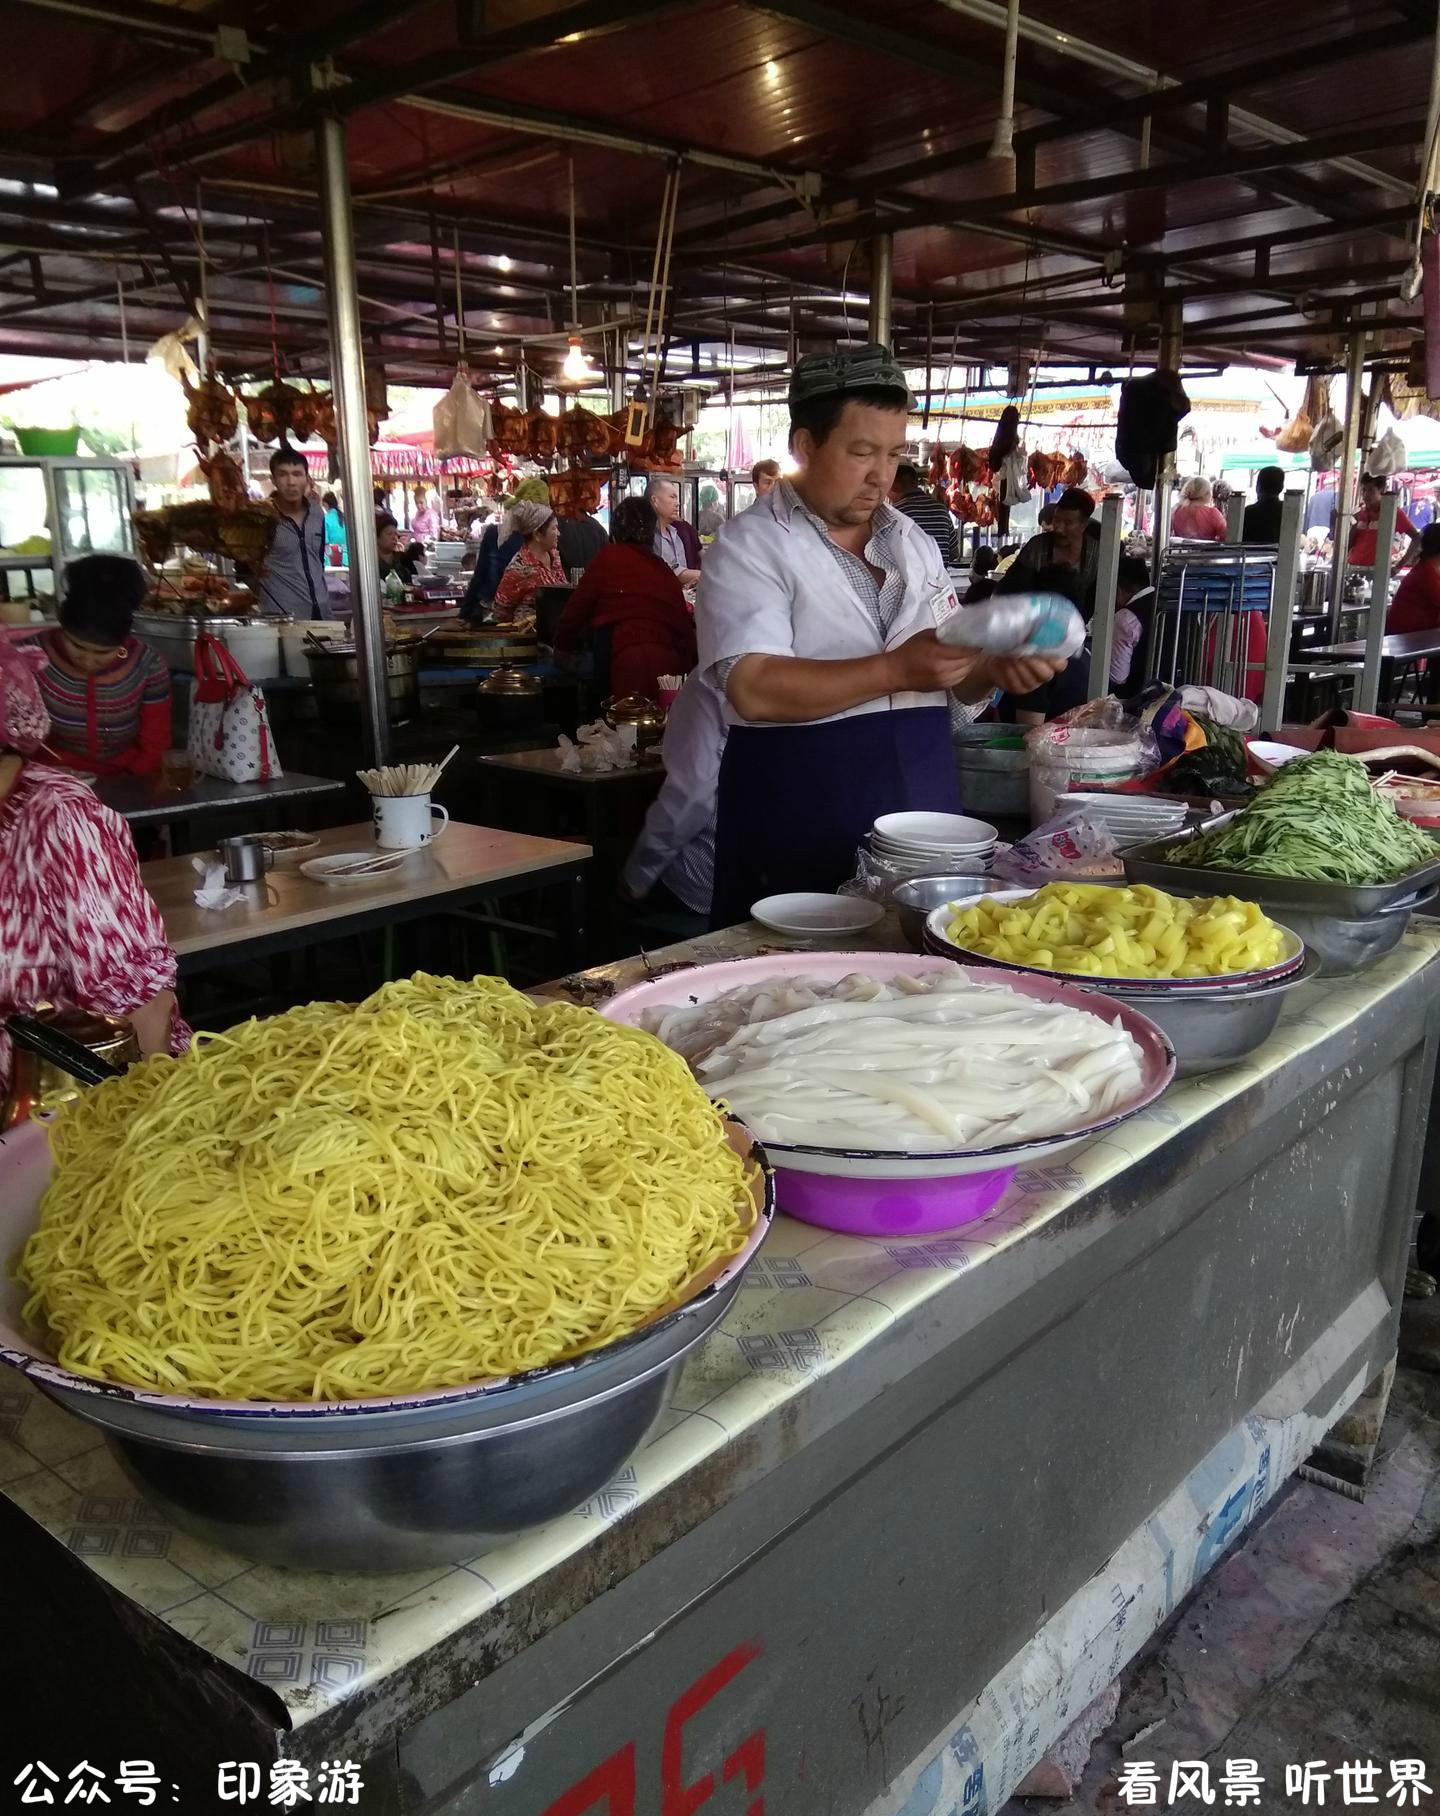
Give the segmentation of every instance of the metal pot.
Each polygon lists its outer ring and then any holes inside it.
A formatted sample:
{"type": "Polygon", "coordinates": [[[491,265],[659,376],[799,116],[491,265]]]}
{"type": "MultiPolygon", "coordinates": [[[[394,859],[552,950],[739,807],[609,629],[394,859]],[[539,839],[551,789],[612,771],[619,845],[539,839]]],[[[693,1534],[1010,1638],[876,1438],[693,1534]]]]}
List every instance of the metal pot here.
{"type": "MultiPolygon", "coordinates": [[[[334,722],[352,725],[360,723],[362,694],[355,643],[336,642],[323,649],[307,647],[307,657],[319,715],[334,722]]],[[[421,640],[416,637],[398,637],[385,644],[385,688],[388,719],[394,723],[417,715],[419,708],[419,675],[421,640]]]]}
{"type": "Polygon", "coordinates": [[[194,614],[184,615],[161,612],[136,612],[133,623],[135,635],[158,652],[172,671],[193,672],[196,640],[203,631],[224,640],[226,630],[251,627],[258,621],[254,616],[194,614]]]}
{"type": "Polygon", "coordinates": [[[507,734],[540,730],[544,724],[543,686],[538,676],[517,667],[503,665],[476,686],[477,713],[482,729],[488,732],[507,734]]]}
{"type": "Polygon", "coordinates": [[[491,630],[475,629],[464,633],[436,637],[431,648],[445,663],[460,666],[490,666],[501,663],[532,662],[538,660],[538,647],[535,637],[513,629],[499,628],[491,630]]]}
{"type": "Polygon", "coordinates": [[[967,812],[983,816],[1018,817],[1029,814],[1029,752],[1025,749],[995,748],[1007,728],[992,726],[952,727],[952,738],[960,797],[967,812]]]}
{"type": "Polygon", "coordinates": [[[111,1070],[122,1069],[141,1057],[135,1032],[128,1022],[79,1010],[61,1010],[40,1004],[30,1017],[12,1019],[12,1071],[8,1089],[0,1104],[0,1132],[7,1131],[41,1112],[52,1111],[75,1097],[101,1072],[99,1067],[87,1077],[78,1076],[64,1056],[65,1045],[73,1044],[111,1070]],[[60,1037],[52,1052],[46,1034],[60,1037]],[[37,1038],[33,1042],[21,1029],[32,1028],[37,1038]]]}

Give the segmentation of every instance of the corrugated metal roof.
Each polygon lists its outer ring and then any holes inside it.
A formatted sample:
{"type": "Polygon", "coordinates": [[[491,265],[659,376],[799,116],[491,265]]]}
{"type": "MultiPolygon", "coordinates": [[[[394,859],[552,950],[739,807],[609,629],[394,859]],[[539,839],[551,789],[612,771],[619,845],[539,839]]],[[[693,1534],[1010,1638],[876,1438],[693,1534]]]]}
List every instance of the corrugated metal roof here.
{"type": "MultiPolygon", "coordinates": [[[[1039,135],[1011,210],[993,200],[1006,175],[983,159],[998,107],[1000,32],[982,0],[772,0],[769,6],[585,0],[571,7],[501,0],[474,10],[488,34],[462,40],[456,1],[378,7],[314,0],[299,23],[276,4],[230,3],[222,18],[249,34],[249,63],[224,62],[214,9],[95,0],[86,19],[28,0],[17,11],[24,82],[12,84],[0,152],[0,351],[114,353],[122,283],[132,337],[169,323],[196,284],[195,209],[205,216],[215,348],[222,362],[315,369],[325,358],[311,107],[286,87],[296,68],[332,57],[340,107],[384,84],[382,97],[354,111],[349,138],[367,339],[395,376],[431,376],[454,358],[453,321],[442,349],[434,318],[453,315],[453,242],[459,228],[467,324],[497,366],[569,322],[567,211],[573,159],[582,317],[592,322],[644,304],[665,174],[664,149],[684,152],[674,299],[676,359],[738,339],[776,359],[800,339],[864,333],[862,296],[868,234],[895,232],[896,341],[911,356],[923,350],[933,305],[936,341],[975,361],[1043,351],[1113,365],[1154,349],[1156,284],[1182,302],[1208,350],[1300,354],[1328,349],[1337,307],[1359,289],[1380,305],[1390,345],[1408,344],[1415,315],[1394,293],[1408,250],[1397,179],[1414,178],[1433,47],[1410,6],[1323,1],[1282,20],[1244,0],[1223,0],[1180,17],[1170,1],[1025,3],[1016,128],[1039,135]],[[1142,188],[1135,99],[1153,86],[1146,71],[1186,84],[1214,77],[1230,121],[1197,103],[1156,113],[1149,162],[1174,180],[1142,188]],[[1391,134],[1347,159],[1244,172],[1226,168],[1288,133],[1317,138],[1377,126],[1391,134]],[[1110,291],[1106,263],[1151,272],[1150,306],[1110,291]],[[1055,202],[1045,192],[1079,182],[1107,190],[1055,202]],[[1281,235],[1264,270],[1252,242],[1281,235]]],[[[543,367],[564,345],[531,353],[543,367]]]]}

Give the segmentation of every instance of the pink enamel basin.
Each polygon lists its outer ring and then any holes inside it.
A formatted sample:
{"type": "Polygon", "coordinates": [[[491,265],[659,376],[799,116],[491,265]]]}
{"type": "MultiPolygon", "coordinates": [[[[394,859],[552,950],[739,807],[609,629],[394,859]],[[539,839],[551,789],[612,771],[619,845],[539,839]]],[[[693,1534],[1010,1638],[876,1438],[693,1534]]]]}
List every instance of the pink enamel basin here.
{"type": "MultiPolygon", "coordinates": [[[[972,1179],[989,1179],[1048,1159],[1122,1123],[1158,1099],[1175,1075],[1176,1056],[1167,1037],[1150,1019],[1128,1005],[1052,978],[1019,974],[999,976],[994,969],[962,965],[938,955],[821,952],[771,955],[672,972],[621,992],[599,1009],[609,1019],[638,1026],[646,1011],[671,1005],[706,1002],[732,989],[789,976],[837,979],[854,974],[883,979],[957,969],[971,982],[993,988],[999,985],[1040,1001],[1063,1004],[1122,1027],[1132,1036],[1141,1052],[1142,1083],[1134,1097],[1096,1122],[1062,1130],[1053,1136],[968,1149],[933,1152],[833,1148],[760,1139],[780,1181],[790,1182],[789,1203],[782,1185],[776,1185],[780,1207],[810,1221],[824,1221],[798,1206],[825,1208],[813,1193],[823,1183],[863,1183],[872,1190],[933,1182],[938,1188],[972,1179]],[[804,1176],[807,1184],[796,1188],[796,1176],[804,1176]]],[[[874,1207],[868,1227],[826,1221],[824,1226],[871,1234],[894,1232],[886,1217],[921,1215],[920,1199],[925,1198],[927,1223],[911,1222],[909,1229],[953,1227],[984,1211],[964,1210],[970,1196],[937,1189],[936,1194],[911,1194],[902,1212],[898,1196],[889,1212],[874,1207]]],[[[864,1216],[858,1192],[847,1198],[852,1214],[864,1216]]],[[[988,1209],[1004,1190],[1006,1177],[983,1208],[988,1209]]],[[[838,1197],[833,1215],[845,1215],[838,1197]]],[[[975,1202],[987,1188],[976,1185],[975,1202]]]]}

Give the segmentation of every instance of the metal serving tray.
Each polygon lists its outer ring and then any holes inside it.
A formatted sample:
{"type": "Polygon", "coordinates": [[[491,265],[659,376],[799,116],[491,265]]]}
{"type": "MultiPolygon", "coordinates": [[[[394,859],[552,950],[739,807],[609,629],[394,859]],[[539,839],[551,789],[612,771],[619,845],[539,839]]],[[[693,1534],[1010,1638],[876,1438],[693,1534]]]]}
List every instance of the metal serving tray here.
{"type": "Polygon", "coordinates": [[[1167,861],[1167,853],[1203,832],[1226,825],[1237,816],[1233,813],[1215,817],[1200,826],[1124,849],[1120,854],[1128,882],[1147,884],[1170,891],[1195,895],[1225,894],[1253,900],[1267,907],[1290,908],[1355,920],[1380,912],[1440,881],[1440,842],[1436,842],[1436,855],[1385,883],[1355,886],[1333,882],[1301,880],[1258,875],[1247,872],[1181,865],[1167,861]]]}

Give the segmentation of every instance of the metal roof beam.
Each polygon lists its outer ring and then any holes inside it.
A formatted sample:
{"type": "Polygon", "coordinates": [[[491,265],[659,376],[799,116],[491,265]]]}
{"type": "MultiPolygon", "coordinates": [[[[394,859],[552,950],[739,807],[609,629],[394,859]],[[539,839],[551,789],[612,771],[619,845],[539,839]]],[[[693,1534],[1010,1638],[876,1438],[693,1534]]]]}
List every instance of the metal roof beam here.
{"type": "MultiPolygon", "coordinates": [[[[756,9],[815,30],[825,36],[917,67],[973,90],[985,87],[984,77],[1001,73],[1003,52],[982,47],[957,50],[935,40],[898,30],[869,15],[858,15],[822,0],[751,0],[756,9]]],[[[1016,71],[1016,98],[1055,114],[1071,112],[1086,99],[1084,92],[1069,91],[1016,71]]]]}
{"type": "MultiPolygon", "coordinates": [[[[122,0],[114,5],[107,0],[18,0],[20,4],[39,11],[69,17],[85,27],[120,33],[128,38],[157,41],[170,47],[201,51],[210,56],[216,55],[216,28],[224,22],[218,19],[207,25],[204,15],[148,0],[122,0]]],[[[237,28],[244,43],[243,28],[237,28]]]]}
{"type": "MultiPolygon", "coordinates": [[[[1059,206],[1145,190],[1162,189],[1226,177],[1240,177],[1291,165],[1333,162],[1355,150],[1394,146],[1398,138],[1423,131],[1423,119],[1320,135],[1296,144],[1271,144],[1155,166],[954,203],[927,203],[912,210],[903,220],[879,213],[821,229],[815,237],[823,241],[856,238],[878,231],[953,224],[971,228],[1023,210],[1059,206]]],[[[1192,262],[1194,254],[1172,254],[1170,263],[1192,262]]],[[[1019,223],[1011,224],[1017,233],[1029,231],[1019,223]]]]}
{"type": "MultiPolygon", "coordinates": [[[[1072,61],[1114,75],[1153,91],[1175,85],[1168,75],[1108,47],[1078,37],[1072,32],[1031,15],[1020,17],[1020,36],[1072,61]]],[[[1298,143],[1305,135],[1253,110],[1234,108],[1231,121],[1237,127],[1277,143],[1298,143]]],[[[996,0],[939,0],[953,12],[1000,30],[1006,25],[1007,7],[996,0]]],[[[1407,195],[1414,186],[1372,165],[1363,164],[1352,158],[1341,165],[1346,173],[1394,195],[1407,195]]]]}
{"type": "Polygon", "coordinates": [[[343,47],[352,46],[379,30],[393,28],[414,13],[432,4],[434,0],[364,0],[343,13],[328,19],[321,27],[298,31],[274,51],[252,59],[245,71],[243,86],[233,70],[157,110],[107,140],[104,150],[106,168],[123,158],[125,154],[152,143],[179,124],[189,126],[213,108],[282,78],[305,64],[323,61],[343,47]]]}
{"type": "Polygon", "coordinates": [[[602,122],[518,103],[495,101],[470,94],[462,89],[447,89],[443,93],[417,94],[407,92],[396,97],[398,104],[417,110],[546,137],[667,160],[683,159],[689,163],[763,180],[769,184],[807,185],[818,194],[818,182],[802,171],[612,127],[602,122]]]}
{"type": "MultiPolygon", "coordinates": [[[[657,17],[695,0],[578,0],[577,4],[554,10],[515,26],[496,31],[463,46],[454,46],[398,66],[388,66],[383,74],[359,73],[347,81],[342,75],[332,87],[166,148],[163,163],[168,171],[202,162],[277,131],[304,129],[326,112],[348,115],[368,107],[396,101],[494,67],[497,63],[657,17]]],[[[132,159],[120,159],[118,167],[129,174],[153,174],[160,166],[147,150],[132,159]]],[[[94,168],[101,173],[115,167],[113,161],[102,157],[94,168]]]]}
{"type": "Polygon", "coordinates": [[[1176,110],[1206,104],[1217,98],[1229,100],[1246,90],[1296,78],[1313,71],[1375,55],[1434,35],[1434,18],[1423,28],[1413,19],[1385,24],[1371,23],[1364,32],[1283,50],[1270,56],[1134,96],[1114,99],[1084,122],[1066,118],[1015,132],[1015,143],[1037,146],[1095,126],[1118,129],[1124,123],[1139,123],[1176,110]]]}

